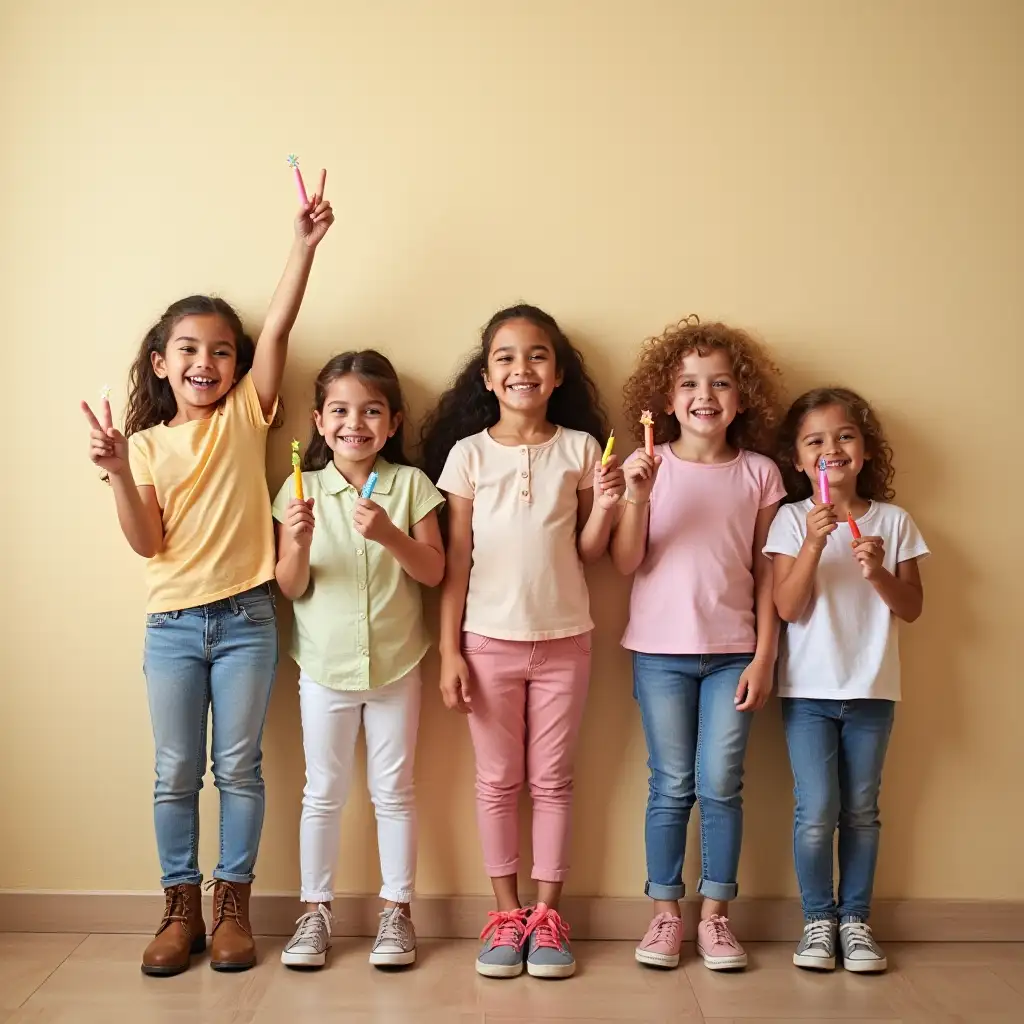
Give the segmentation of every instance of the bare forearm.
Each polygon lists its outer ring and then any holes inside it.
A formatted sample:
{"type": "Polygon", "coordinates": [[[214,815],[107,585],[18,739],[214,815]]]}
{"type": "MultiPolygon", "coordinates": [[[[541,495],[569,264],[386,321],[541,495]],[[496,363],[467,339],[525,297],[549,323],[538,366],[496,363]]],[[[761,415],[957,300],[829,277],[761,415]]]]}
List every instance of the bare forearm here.
{"type": "Polygon", "coordinates": [[[755,591],[756,644],[755,659],[773,665],[777,657],[778,643],[779,617],[777,612],[773,596],[772,566],[768,559],[758,554],[754,567],[755,591]]]}
{"type": "Polygon", "coordinates": [[[439,647],[442,655],[458,652],[461,648],[461,634],[469,577],[469,559],[449,549],[445,574],[441,591],[439,647]]]}
{"type": "Polygon", "coordinates": [[[883,568],[870,582],[892,613],[900,619],[909,623],[914,621],[920,616],[923,605],[923,591],[902,580],[883,568]]]}
{"type": "Polygon", "coordinates": [[[114,494],[116,511],[120,527],[131,548],[142,557],[150,558],[161,552],[163,545],[163,534],[162,525],[158,522],[150,509],[144,504],[130,472],[118,475],[111,475],[110,481],[114,494]]]}
{"type": "Polygon", "coordinates": [[[307,245],[300,239],[296,239],[293,243],[283,274],[272,297],[261,335],[261,342],[267,335],[271,340],[282,337],[287,338],[298,314],[307,284],[313,261],[315,250],[307,245]]]}
{"type": "Polygon", "coordinates": [[[310,578],[309,550],[296,545],[290,545],[282,551],[275,569],[275,576],[283,595],[290,600],[295,600],[301,597],[308,589],[310,578]]]}
{"type": "Polygon", "coordinates": [[[444,574],[445,560],[443,552],[406,534],[395,527],[393,538],[389,537],[382,545],[389,551],[407,574],[422,585],[432,587],[440,583],[444,574]]]}
{"type": "Polygon", "coordinates": [[[812,597],[820,554],[816,549],[805,545],[801,549],[786,577],[775,584],[773,598],[779,617],[784,621],[792,623],[798,621],[804,614],[812,597]]]}
{"type": "Polygon", "coordinates": [[[596,562],[608,549],[609,541],[614,520],[614,510],[605,509],[595,502],[587,521],[579,535],[577,545],[579,556],[584,563],[596,562]]]}
{"type": "Polygon", "coordinates": [[[642,504],[627,502],[610,541],[610,552],[613,565],[622,575],[631,575],[641,564],[646,554],[649,508],[649,501],[642,504]]]}

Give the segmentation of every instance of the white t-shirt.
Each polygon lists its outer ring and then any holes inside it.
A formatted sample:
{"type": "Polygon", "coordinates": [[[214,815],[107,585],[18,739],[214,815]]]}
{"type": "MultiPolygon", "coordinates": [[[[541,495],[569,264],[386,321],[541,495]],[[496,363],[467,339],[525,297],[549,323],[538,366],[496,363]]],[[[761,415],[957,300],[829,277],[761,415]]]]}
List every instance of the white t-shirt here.
{"type": "MultiPolygon", "coordinates": [[[[801,620],[785,625],[780,648],[779,667],[779,696],[845,700],[870,698],[896,700],[901,698],[897,619],[862,573],[851,549],[852,536],[848,523],[842,521],[830,536],[819,561],[814,591],[801,620]]],[[[895,574],[898,563],[927,556],[930,552],[910,515],[899,506],[874,501],[857,523],[862,536],[880,536],[884,542],[884,568],[895,574]]],[[[806,535],[806,517],[812,506],[811,499],[781,507],[770,529],[764,553],[768,558],[778,553],[796,558],[806,535]]]]}

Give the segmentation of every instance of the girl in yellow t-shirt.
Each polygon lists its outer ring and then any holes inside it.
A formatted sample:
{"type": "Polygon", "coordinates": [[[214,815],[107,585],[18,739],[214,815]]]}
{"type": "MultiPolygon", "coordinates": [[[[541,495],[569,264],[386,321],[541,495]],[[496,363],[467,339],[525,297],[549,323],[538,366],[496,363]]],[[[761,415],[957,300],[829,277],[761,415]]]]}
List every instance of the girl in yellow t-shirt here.
{"type": "Polygon", "coordinates": [[[190,954],[205,949],[198,860],[199,794],[206,768],[207,711],[212,707],[213,778],[220,793],[220,857],[213,874],[215,880],[211,964],[215,970],[246,970],[256,962],[247,908],[264,815],[261,736],[277,661],[276,617],[269,584],[274,576],[274,541],[264,463],[267,431],[275,415],[290,331],[302,301],[315,250],[335,218],[320,188],[295,217],[295,241],[256,346],[247,335],[236,312],[223,299],[191,295],[172,304],[146,334],[131,370],[124,434],[113,426],[109,402],[104,396],[99,416],[82,403],[91,426],[90,459],[105,471],[113,489],[119,523],[130,547],[147,560],[148,601],[144,667],[156,749],[155,822],[166,908],[155,937],[143,954],[142,971],[157,975],[177,974],[189,966],[190,954]]]}

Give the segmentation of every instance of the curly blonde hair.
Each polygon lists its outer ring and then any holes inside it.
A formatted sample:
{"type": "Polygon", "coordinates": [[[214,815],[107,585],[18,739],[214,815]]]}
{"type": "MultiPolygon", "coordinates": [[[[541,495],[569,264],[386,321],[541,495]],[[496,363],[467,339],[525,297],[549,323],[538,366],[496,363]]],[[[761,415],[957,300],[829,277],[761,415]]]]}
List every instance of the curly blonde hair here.
{"type": "Polygon", "coordinates": [[[644,431],[639,421],[643,411],[649,409],[653,415],[655,443],[672,442],[680,437],[680,426],[675,416],[664,411],[676,386],[676,377],[684,357],[694,351],[703,358],[716,350],[725,351],[730,358],[743,409],[728,427],[727,440],[733,447],[773,455],[774,429],[780,416],[779,371],[760,343],[744,331],[716,322],[701,323],[697,315],[691,315],[666,329],[660,336],[647,339],[642,345],[635,370],[623,387],[624,410],[635,437],[641,439],[644,431]]]}

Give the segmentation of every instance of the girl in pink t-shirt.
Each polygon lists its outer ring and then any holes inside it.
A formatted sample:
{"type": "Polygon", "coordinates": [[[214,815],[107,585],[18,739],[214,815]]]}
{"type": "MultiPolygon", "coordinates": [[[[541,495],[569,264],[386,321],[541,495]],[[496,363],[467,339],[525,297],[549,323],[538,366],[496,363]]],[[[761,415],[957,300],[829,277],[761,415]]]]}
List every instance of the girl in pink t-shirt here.
{"type": "Polygon", "coordinates": [[[601,466],[605,418],[581,356],[548,313],[522,304],[496,313],[484,329],[481,344],[426,422],[423,443],[425,469],[448,498],[447,564],[441,599],[441,688],[446,706],[467,713],[475,753],[478,820],[485,863],[498,905],[484,930],[476,970],[488,977],[513,977],[522,973],[551,978],[568,977],[575,969],[567,928],[557,909],[566,874],[574,755],[589,679],[592,622],[582,564],[599,558],[607,548],[614,512],[624,490],[624,476],[614,457],[601,466]],[[538,881],[538,904],[523,910],[518,896],[518,795],[527,780],[533,801],[533,878],[538,881]]]}
{"type": "Polygon", "coordinates": [[[691,317],[644,344],[636,370],[624,388],[627,417],[638,427],[643,410],[654,413],[654,452],[639,449],[626,461],[627,496],[611,541],[612,561],[623,574],[634,573],[629,622],[622,643],[633,655],[634,687],[649,753],[650,780],[645,825],[648,894],[655,902],[655,915],[635,955],[638,962],[661,967],[678,966],[682,936],[679,901],[684,894],[682,875],[688,820],[695,800],[700,803],[702,868],[698,890],[704,897],[696,945],[709,969],[742,969],[748,958],[728,926],[727,903],[734,898],[742,831],[742,772],[752,713],[763,706],[771,692],[779,623],[772,599],[771,563],[761,552],[784,489],[779,470],[766,455],[777,414],[776,369],[758,343],[742,331],[691,317]]]}

